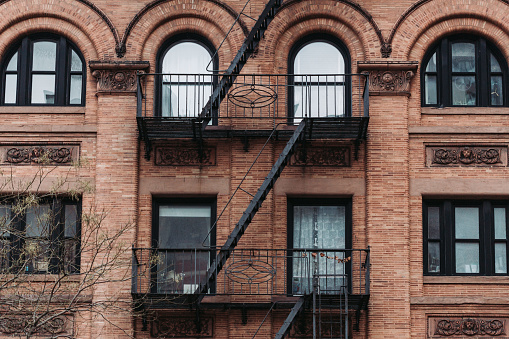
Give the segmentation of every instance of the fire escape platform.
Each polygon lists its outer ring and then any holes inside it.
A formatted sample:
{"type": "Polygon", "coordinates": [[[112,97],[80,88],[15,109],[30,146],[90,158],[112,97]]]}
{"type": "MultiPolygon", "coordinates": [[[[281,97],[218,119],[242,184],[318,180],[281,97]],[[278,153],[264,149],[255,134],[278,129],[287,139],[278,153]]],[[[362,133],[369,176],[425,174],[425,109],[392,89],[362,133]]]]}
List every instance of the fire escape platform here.
{"type": "MultiPolygon", "coordinates": [[[[224,295],[205,295],[199,305],[199,309],[269,309],[275,304],[274,308],[284,309],[288,309],[292,308],[300,297],[298,296],[272,296],[258,300],[256,296],[249,298],[250,302],[235,301],[236,296],[224,295]]],[[[146,310],[167,310],[188,309],[196,306],[197,295],[193,294],[132,294],[135,301],[139,303],[141,307],[146,310]]],[[[367,309],[369,298],[369,294],[348,294],[348,305],[350,310],[360,311],[367,309]]],[[[324,304],[338,306],[328,306],[329,309],[339,308],[339,306],[344,299],[344,295],[331,295],[321,294],[321,299],[324,304]]],[[[306,300],[309,299],[306,308],[311,306],[311,295],[305,295],[306,300]]]]}

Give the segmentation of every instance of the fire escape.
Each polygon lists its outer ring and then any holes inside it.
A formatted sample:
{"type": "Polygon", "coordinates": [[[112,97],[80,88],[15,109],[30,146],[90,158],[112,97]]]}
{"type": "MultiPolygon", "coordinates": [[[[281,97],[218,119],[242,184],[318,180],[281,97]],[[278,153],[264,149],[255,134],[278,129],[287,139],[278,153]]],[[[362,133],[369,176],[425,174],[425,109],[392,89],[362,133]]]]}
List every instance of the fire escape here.
{"type": "MultiPolygon", "coordinates": [[[[353,143],[355,159],[362,141],[366,139],[369,116],[368,76],[361,74],[302,75],[241,74],[242,68],[255,51],[267,28],[281,6],[282,0],[270,0],[256,22],[229,67],[223,74],[193,75],[146,74],[138,76],[137,117],[140,140],[144,141],[146,158],[150,159],[154,145],[172,139],[192,139],[199,147],[201,160],[205,140],[216,138],[241,138],[247,150],[251,138],[266,138],[265,146],[272,140],[287,140],[286,145],[224,244],[220,248],[207,250],[183,250],[133,249],[133,270],[132,291],[137,310],[144,312],[151,309],[180,308],[186,305],[195,309],[198,318],[200,309],[208,307],[240,308],[246,322],[248,308],[267,308],[267,317],[273,309],[289,308],[290,312],[274,338],[287,338],[307,310],[313,317],[313,338],[348,338],[350,314],[355,314],[354,328],[358,328],[361,309],[366,309],[369,296],[369,249],[236,249],[244,233],[298,147],[305,149],[308,142],[314,140],[349,140],[353,143]],[[179,82],[186,83],[189,77],[210,91],[196,91],[177,92],[179,104],[194,101],[194,111],[185,116],[157,116],[146,104],[155,98],[155,87],[164,75],[178,89],[179,82]],[[199,254],[212,258],[208,267],[195,267],[186,273],[186,279],[193,278],[193,283],[181,284],[185,273],[172,271],[171,287],[159,288],[164,282],[158,281],[161,260],[178,257],[196,263],[199,254]],[[225,296],[260,296],[253,302],[231,303],[225,296]],[[289,280],[297,271],[301,272],[296,283],[289,280]],[[300,108],[296,109],[291,100],[300,101],[300,108]],[[334,267],[324,271],[321,267],[334,267]],[[204,93],[211,93],[206,99],[204,93]]],[[[242,181],[235,192],[242,190],[242,181]]]]}

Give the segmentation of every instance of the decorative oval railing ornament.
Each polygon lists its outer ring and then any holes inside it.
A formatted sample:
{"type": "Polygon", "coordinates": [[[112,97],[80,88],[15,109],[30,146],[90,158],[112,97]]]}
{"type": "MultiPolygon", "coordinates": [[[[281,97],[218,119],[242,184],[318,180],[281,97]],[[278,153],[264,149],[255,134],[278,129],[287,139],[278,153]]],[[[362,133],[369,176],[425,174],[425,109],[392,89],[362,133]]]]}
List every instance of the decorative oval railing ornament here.
{"type": "Polygon", "coordinates": [[[231,280],[237,283],[244,284],[258,284],[267,282],[271,280],[275,275],[276,271],[274,267],[268,263],[258,260],[240,260],[228,265],[225,271],[226,276],[231,280]]]}
{"type": "Polygon", "coordinates": [[[239,86],[232,90],[228,96],[229,101],[236,106],[244,108],[262,108],[271,104],[277,100],[277,93],[269,86],[251,84],[249,85],[243,85],[239,86]]]}

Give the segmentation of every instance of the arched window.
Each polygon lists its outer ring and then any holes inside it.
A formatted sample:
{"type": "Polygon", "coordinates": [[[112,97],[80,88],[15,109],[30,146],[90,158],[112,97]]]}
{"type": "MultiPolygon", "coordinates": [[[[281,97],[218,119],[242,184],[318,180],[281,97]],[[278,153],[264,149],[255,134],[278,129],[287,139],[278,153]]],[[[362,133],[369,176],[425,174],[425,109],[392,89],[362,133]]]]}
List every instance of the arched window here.
{"type": "Polygon", "coordinates": [[[11,49],[4,59],[2,66],[2,85],[0,102],[4,105],[54,105],[58,106],[75,105],[84,105],[85,89],[85,77],[86,73],[84,60],[81,54],[75,46],[65,38],[49,34],[26,36],[11,49]]]}
{"type": "Polygon", "coordinates": [[[507,63],[498,50],[483,38],[462,35],[444,38],[429,51],[423,61],[423,66],[421,70],[422,105],[439,107],[450,106],[507,106],[507,86],[504,85],[507,80],[507,63]]]}
{"type": "MultiPolygon", "coordinates": [[[[208,101],[211,94],[215,79],[211,72],[207,71],[207,66],[212,58],[214,47],[206,40],[200,36],[190,33],[178,35],[166,42],[160,52],[158,58],[158,72],[163,74],[156,80],[159,84],[158,89],[159,100],[156,101],[159,106],[155,113],[164,117],[194,117],[198,116],[205,105],[208,101]]],[[[208,67],[209,70],[217,70],[217,57],[213,61],[208,67]]]]}
{"type": "Polygon", "coordinates": [[[289,96],[290,103],[289,108],[289,116],[297,119],[305,117],[334,117],[350,115],[350,108],[351,78],[345,74],[350,72],[350,60],[346,48],[337,38],[324,34],[314,34],[308,36],[297,43],[292,49],[290,53],[288,69],[291,76],[289,82],[292,87],[289,96]]]}

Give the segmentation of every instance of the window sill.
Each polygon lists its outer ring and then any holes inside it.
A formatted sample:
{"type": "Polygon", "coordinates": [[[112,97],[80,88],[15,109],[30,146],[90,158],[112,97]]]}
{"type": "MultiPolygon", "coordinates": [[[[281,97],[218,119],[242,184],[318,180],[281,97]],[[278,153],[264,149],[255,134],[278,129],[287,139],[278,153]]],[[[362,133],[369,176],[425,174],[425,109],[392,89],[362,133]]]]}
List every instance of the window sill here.
{"type": "Polygon", "coordinates": [[[442,108],[430,107],[421,107],[421,115],[509,115],[509,107],[446,107],[442,108]]]}
{"type": "Polygon", "coordinates": [[[423,284],[481,284],[483,285],[488,284],[505,285],[509,285],[509,276],[423,276],[423,284]]]}
{"type": "Polygon", "coordinates": [[[85,114],[85,106],[0,106],[0,114],[85,114]]]}
{"type": "MultiPolygon", "coordinates": [[[[61,278],[61,275],[55,274],[21,274],[17,275],[8,274],[0,276],[0,282],[6,282],[13,279],[17,282],[54,282],[61,278]]],[[[74,275],[69,275],[61,280],[63,282],[79,282],[82,278],[80,274],[72,274],[74,275]]]]}

